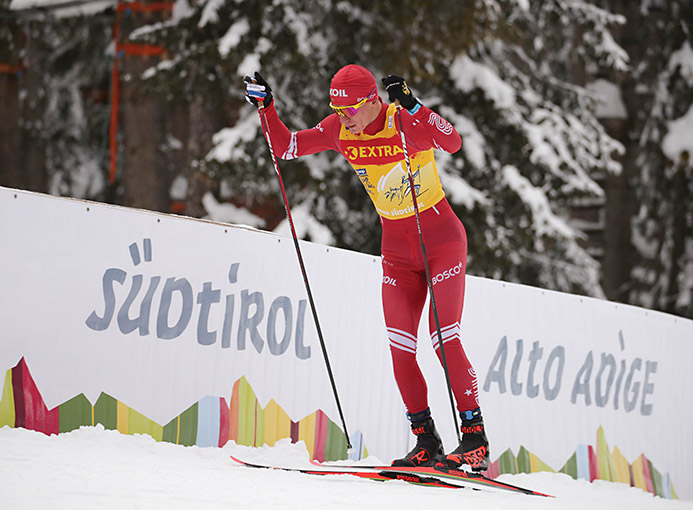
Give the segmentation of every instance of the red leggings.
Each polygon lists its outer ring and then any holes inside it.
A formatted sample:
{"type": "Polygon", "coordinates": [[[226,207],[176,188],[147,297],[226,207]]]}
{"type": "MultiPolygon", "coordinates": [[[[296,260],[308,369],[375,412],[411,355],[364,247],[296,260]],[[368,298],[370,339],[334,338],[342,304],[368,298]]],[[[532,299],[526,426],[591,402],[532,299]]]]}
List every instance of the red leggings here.
{"type": "MultiPolygon", "coordinates": [[[[428,291],[416,218],[412,217],[394,220],[382,219],[382,238],[383,272],[382,299],[395,377],[405,405],[409,414],[415,414],[428,409],[427,386],[417,362],[416,356],[418,327],[428,291]]],[[[460,343],[460,323],[464,300],[467,241],[464,227],[451,208],[447,200],[443,199],[433,207],[420,213],[421,228],[428,257],[439,321],[452,388],[459,412],[479,408],[477,377],[460,343]]],[[[442,365],[440,348],[433,311],[429,308],[429,330],[435,351],[442,365]]]]}

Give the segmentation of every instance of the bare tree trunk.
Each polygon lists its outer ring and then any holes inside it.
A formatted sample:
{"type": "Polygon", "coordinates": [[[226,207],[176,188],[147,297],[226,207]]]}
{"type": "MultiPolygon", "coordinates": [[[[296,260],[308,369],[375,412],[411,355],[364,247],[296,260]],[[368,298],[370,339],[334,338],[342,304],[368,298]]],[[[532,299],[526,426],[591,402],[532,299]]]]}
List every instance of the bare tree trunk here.
{"type": "Polygon", "coordinates": [[[21,151],[23,156],[22,167],[23,178],[22,183],[24,189],[43,192],[48,192],[48,174],[46,166],[46,128],[44,124],[44,120],[46,105],[46,96],[42,58],[46,54],[43,46],[42,21],[29,21],[26,27],[26,63],[27,69],[24,75],[24,97],[22,107],[21,151]]]}
{"type": "MultiPolygon", "coordinates": [[[[189,110],[191,128],[188,141],[190,154],[192,159],[204,158],[212,147],[212,137],[220,125],[216,120],[215,112],[217,107],[209,103],[205,94],[199,94],[194,97],[189,110]]],[[[193,217],[203,217],[208,214],[202,204],[202,198],[208,191],[218,192],[219,183],[214,181],[205,173],[190,165],[187,172],[188,186],[188,191],[186,199],[186,214],[193,217]]]]}
{"type": "MultiPolygon", "coordinates": [[[[166,128],[168,135],[165,146],[165,154],[167,163],[173,179],[186,179],[190,165],[190,157],[188,139],[191,128],[190,123],[189,110],[186,104],[179,101],[167,103],[167,111],[166,128]]],[[[176,188],[175,193],[172,185],[171,194],[171,212],[186,214],[186,197],[187,189],[176,188]]]]}
{"type": "MultiPolygon", "coordinates": [[[[631,271],[634,265],[631,226],[632,219],[636,212],[634,192],[630,184],[634,173],[634,152],[630,147],[623,157],[618,158],[622,166],[621,174],[606,173],[604,186],[606,195],[605,208],[604,247],[604,255],[602,261],[602,287],[608,299],[621,302],[627,302],[631,286],[631,271]]],[[[611,129],[607,128],[607,132],[612,136],[628,147],[628,128],[631,122],[620,122],[620,126],[611,129]]]]}
{"type": "MultiPolygon", "coordinates": [[[[126,206],[168,212],[169,208],[169,193],[172,177],[166,165],[166,159],[161,149],[163,143],[164,121],[163,108],[158,99],[142,92],[137,84],[129,83],[122,87],[121,101],[123,144],[124,151],[123,177],[124,201],[126,206]]],[[[128,68],[133,76],[138,76],[145,65],[138,57],[133,57],[133,61],[128,63],[128,68]]]]}
{"type": "Polygon", "coordinates": [[[632,242],[632,221],[637,212],[637,202],[632,183],[638,172],[636,160],[639,136],[643,128],[642,110],[643,104],[652,98],[642,94],[642,81],[644,77],[635,75],[636,70],[645,56],[642,44],[642,31],[643,23],[649,23],[638,9],[634,9],[631,2],[624,0],[615,1],[612,7],[613,12],[625,16],[626,24],[613,27],[614,40],[629,54],[632,71],[622,74],[614,80],[619,86],[627,115],[626,119],[605,125],[609,134],[623,144],[626,153],[619,160],[622,166],[621,174],[607,174],[605,178],[606,201],[605,206],[604,255],[602,262],[602,286],[608,299],[628,303],[632,285],[631,273],[635,263],[635,252],[632,242]]]}
{"type": "MultiPolygon", "coordinates": [[[[21,148],[20,125],[19,83],[17,75],[12,73],[2,73],[0,77],[0,123],[0,185],[15,188],[21,188],[21,148]]],[[[0,49],[0,59],[6,62],[5,51],[0,49]]],[[[0,47],[5,48],[5,42],[0,40],[0,47]]]]}
{"type": "MultiPolygon", "coordinates": [[[[165,142],[165,107],[162,100],[153,93],[146,91],[141,78],[143,71],[159,62],[157,56],[126,55],[122,59],[120,81],[121,85],[120,106],[123,143],[123,166],[122,179],[124,204],[130,207],[141,208],[166,212],[170,211],[170,199],[169,194],[173,176],[166,163],[166,157],[162,150],[165,142]]],[[[121,40],[125,41],[132,30],[153,21],[149,13],[133,12],[121,25],[121,40]]]]}

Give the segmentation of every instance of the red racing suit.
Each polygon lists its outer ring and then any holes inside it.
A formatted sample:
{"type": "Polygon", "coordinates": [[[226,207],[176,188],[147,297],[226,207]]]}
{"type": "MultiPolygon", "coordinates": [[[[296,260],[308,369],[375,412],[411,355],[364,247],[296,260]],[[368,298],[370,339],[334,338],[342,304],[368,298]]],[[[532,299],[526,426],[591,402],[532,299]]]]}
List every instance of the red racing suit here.
{"type": "MultiPolygon", "coordinates": [[[[331,114],[313,128],[292,132],[279,119],[273,103],[264,110],[275,154],[284,160],[328,150],[336,150],[348,160],[369,195],[381,218],[382,232],[381,252],[383,269],[382,300],[395,377],[408,413],[415,414],[428,409],[427,386],[416,359],[418,325],[428,292],[421,247],[399,129],[399,120],[395,105],[382,104],[378,117],[360,134],[353,134],[344,127],[336,114],[331,114]]],[[[478,387],[475,373],[463,350],[460,339],[460,322],[464,301],[467,242],[464,227],[447,202],[439,178],[433,152],[436,148],[453,154],[461,147],[461,138],[452,125],[423,104],[413,115],[404,109],[401,117],[414,179],[421,226],[426,247],[452,389],[460,412],[478,408],[478,387]]],[[[436,354],[441,358],[440,345],[432,313],[429,309],[429,330],[436,354]]]]}

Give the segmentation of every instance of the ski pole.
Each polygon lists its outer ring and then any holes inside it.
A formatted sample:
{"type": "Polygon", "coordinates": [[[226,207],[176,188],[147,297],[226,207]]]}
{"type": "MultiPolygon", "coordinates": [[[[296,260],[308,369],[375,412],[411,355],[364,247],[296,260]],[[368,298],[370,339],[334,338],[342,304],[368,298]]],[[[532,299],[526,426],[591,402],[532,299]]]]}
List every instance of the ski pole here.
{"type": "Polygon", "coordinates": [[[449,372],[437,309],[432,280],[420,219],[416,189],[402,123],[401,112],[402,107],[398,104],[397,108],[403,152],[407,169],[407,173],[414,210],[422,254],[432,310],[441,353],[441,357],[455,427],[458,440],[461,444],[462,439],[456,411],[454,401],[449,372]]]}
{"type": "Polygon", "coordinates": [[[264,111],[264,105],[260,101],[258,104],[258,113],[260,117],[262,130],[268,145],[274,168],[278,178],[286,214],[289,224],[298,260],[309,301],[323,355],[332,389],[341,421],[347,445],[347,450],[351,450],[352,448],[336,385],[320,325],[307,274],[290,210],[286,193],[283,181],[273,149],[270,137],[270,132],[264,111]]]}

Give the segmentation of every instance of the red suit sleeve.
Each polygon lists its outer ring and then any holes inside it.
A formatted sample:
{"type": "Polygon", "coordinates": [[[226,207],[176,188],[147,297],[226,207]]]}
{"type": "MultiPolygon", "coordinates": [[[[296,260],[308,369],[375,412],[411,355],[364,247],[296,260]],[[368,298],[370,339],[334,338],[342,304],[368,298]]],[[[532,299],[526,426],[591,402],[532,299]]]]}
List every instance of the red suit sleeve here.
{"type": "Polygon", "coordinates": [[[416,149],[422,151],[432,148],[444,151],[450,153],[454,153],[460,149],[462,141],[460,136],[453,126],[445,119],[424,105],[421,105],[419,109],[414,114],[410,114],[407,110],[402,110],[401,117],[407,141],[412,145],[412,149],[416,149]]]}
{"type": "Polygon", "coordinates": [[[291,132],[279,117],[272,102],[269,107],[264,108],[265,115],[269,129],[270,137],[275,155],[283,160],[290,160],[302,156],[328,150],[334,150],[339,151],[339,132],[341,124],[334,114],[327,117],[313,128],[291,132]]]}

